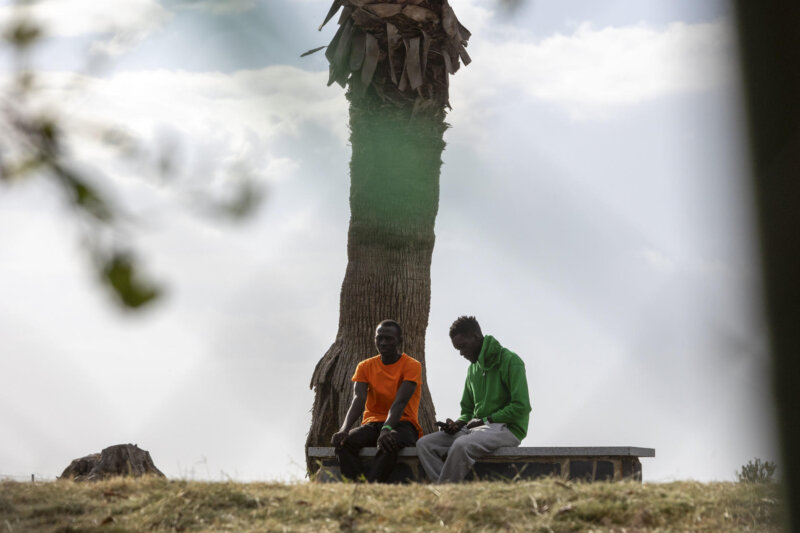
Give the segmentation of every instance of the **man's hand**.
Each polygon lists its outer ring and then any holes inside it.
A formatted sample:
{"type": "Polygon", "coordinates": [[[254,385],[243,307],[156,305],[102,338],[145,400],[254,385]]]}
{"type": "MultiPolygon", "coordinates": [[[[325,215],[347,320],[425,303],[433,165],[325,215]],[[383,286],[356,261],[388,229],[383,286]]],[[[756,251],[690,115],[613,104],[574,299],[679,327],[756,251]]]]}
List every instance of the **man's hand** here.
{"type": "Polygon", "coordinates": [[[339,431],[333,435],[331,439],[331,443],[334,447],[338,448],[341,446],[348,434],[348,431],[339,431]]]}
{"type": "Polygon", "coordinates": [[[442,430],[451,435],[453,435],[461,430],[461,429],[466,423],[462,421],[454,421],[448,418],[443,424],[443,426],[439,426],[443,429],[442,430]]]}
{"type": "Polygon", "coordinates": [[[378,450],[385,450],[389,452],[395,451],[399,446],[398,442],[396,438],[396,431],[387,428],[382,430],[377,440],[377,446],[378,450]]]}
{"type": "Polygon", "coordinates": [[[473,418],[473,419],[469,421],[466,425],[467,429],[470,429],[484,425],[484,421],[480,418],[473,418]]]}

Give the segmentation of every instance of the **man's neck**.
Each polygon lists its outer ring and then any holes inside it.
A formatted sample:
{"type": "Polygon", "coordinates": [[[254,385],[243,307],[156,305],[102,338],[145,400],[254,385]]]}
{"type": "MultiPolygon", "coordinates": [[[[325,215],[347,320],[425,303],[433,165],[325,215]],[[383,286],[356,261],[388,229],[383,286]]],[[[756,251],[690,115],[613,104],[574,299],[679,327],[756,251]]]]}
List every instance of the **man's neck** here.
{"type": "Polygon", "coordinates": [[[398,361],[402,355],[400,352],[397,352],[393,355],[385,355],[381,354],[381,362],[385,365],[390,365],[398,361]]]}

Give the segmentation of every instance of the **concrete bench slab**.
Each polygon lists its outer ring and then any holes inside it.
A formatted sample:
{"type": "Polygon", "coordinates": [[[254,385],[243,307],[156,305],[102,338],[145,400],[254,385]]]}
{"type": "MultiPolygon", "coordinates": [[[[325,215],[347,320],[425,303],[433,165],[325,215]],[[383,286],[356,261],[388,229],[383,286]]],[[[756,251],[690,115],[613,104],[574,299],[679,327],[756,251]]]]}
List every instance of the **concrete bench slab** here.
{"type": "MultiPolygon", "coordinates": [[[[516,480],[553,476],[568,480],[595,481],[642,480],[642,470],[640,457],[655,457],[655,449],[629,446],[608,447],[513,447],[501,448],[477,462],[474,467],[471,479],[516,480]]],[[[390,480],[394,482],[425,481],[427,477],[419,464],[416,447],[408,447],[399,451],[399,460],[390,480]]],[[[337,481],[341,478],[333,447],[309,447],[308,452],[309,458],[318,462],[320,467],[313,477],[320,481],[337,481]]],[[[375,447],[361,449],[360,455],[366,468],[377,452],[375,447]]]]}

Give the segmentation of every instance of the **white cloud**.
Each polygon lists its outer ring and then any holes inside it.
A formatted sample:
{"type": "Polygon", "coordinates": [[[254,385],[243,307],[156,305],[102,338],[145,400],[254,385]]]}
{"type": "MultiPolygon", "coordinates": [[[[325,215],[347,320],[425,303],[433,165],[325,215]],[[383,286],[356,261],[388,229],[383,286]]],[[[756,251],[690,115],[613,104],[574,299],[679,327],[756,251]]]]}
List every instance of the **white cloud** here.
{"type": "Polygon", "coordinates": [[[231,74],[154,71],[120,73],[107,80],[94,79],[92,83],[92,100],[125,115],[125,123],[137,129],[147,129],[155,122],[162,122],[180,130],[211,134],[216,131],[221,137],[235,136],[229,143],[245,145],[247,134],[253,134],[260,140],[265,141],[276,136],[296,134],[302,124],[313,122],[334,130],[341,136],[345,136],[346,110],[339,92],[326,90],[323,73],[311,73],[292,67],[276,66],[257,70],[235,72],[231,74]]]}
{"type": "Polygon", "coordinates": [[[255,0],[186,0],[178,3],[174,8],[182,10],[191,10],[206,11],[219,14],[226,13],[240,13],[250,11],[256,9],[256,4],[255,0]]]}
{"type": "MultiPolygon", "coordinates": [[[[92,44],[92,51],[115,55],[124,53],[140,43],[169,20],[172,15],[155,0],[115,0],[111,2],[98,2],[94,0],[42,0],[25,7],[23,13],[27,13],[33,20],[41,25],[49,37],[103,37],[92,44]]],[[[1,6],[0,11],[0,21],[9,21],[18,8],[11,6],[1,6]]]]}
{"type": "MultiPolygon", "coordinates": [[[[85,131],[87,124],[103,129],[110,127],[122,128],[150,152],[147,156],[154,159],[166,154],[176,166],[173,170],[178,176],[202,172],[207,178],[233,169],[243,162],[246,170],[272,182],[282,181],[294,175],[298,164],[285,154],[280,154],[278,146],[300,136],[306,127],[329,132],[345,144],[347,136],[347,104],[340,92],[326,87],[324,73],[311,73],[292,67],[277,66],[256,70],[235,72],[230,74],[177,72],[161,70],[117,73],[109,78],[81,77],[71,74],[40,74],[42,102],[65,116],[68,131],[85,131]]],[[[89,161],[103,169],[119,167],[116,154],[99,144],[82,141],[72,147],[78,160],[89,161]]],[[[126,171],[119,170],[115,176],[125,182],[126,171]]],[[[137,169],[128,169],[127,174],[135,174],[137,169]]]]}
{"type": "MultiPolygon", "coordinates": [[[[491,31],[497,28],[499,23],[495,16],[492,8],[496,6],[496,2],[492,2],[489,6],[484,0],[469,0],[459,2],[458,5],[451,4],[459,20],[475,37],[471,38],[472,43],[485,37],[482,34],[486,31],[491,31]]],[[[504,26],[503,31],[509,29],[504,26]]]]}
{"type": "Polygon", "coordinates": [[[298,169],[298,162],[290,158],[280,157],[275,157],[269,162],[268,166],[265,170],[265,174],[270,181],[279,182],[290,178],[298,169]]]}
{"type": "Polygon", "coordinates": [[[718,20],[713,22],[693,24],[675,22],[659,29],[644,24],[596,29],[589,23],[580,24],[572,34],[556,34],[537,41],[531,36],[525,38],[517,32],[511,41],[507,36],[482,43],[477,42],[470,50],[474,61],[463,73],[463,81],[454,84],[459,95],[487,85],[515,89],[527,97],[562,106],[576,119],[605,117],[614,110],[676,95],[708,91],[732,79],[734,60],[732,32],[728,20],[718,20]]]}

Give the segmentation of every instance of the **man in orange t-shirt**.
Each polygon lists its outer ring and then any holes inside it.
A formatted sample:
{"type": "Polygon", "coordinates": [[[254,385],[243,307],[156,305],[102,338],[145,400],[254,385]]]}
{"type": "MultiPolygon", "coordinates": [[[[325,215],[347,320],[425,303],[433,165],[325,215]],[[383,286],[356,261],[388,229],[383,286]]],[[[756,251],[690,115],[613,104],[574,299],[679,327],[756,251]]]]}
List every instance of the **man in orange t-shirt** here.
{"type": "Polygon", "coordinates": [[[358,366],[352,379],[354,383],[354,397],[340,430],[332,436],[331,442],[334,446],[342,474],[349,479],[358,480],[365,476],[368,482],[387,482],[396,463],[398,453],[401,448],[414,445],[422,433],[418,420],[418,410],[421,394],[422,376],[421,363],[398,350],[402,342],[402,329],[396,321],[384,320],[376,328],[375,343],[380,355],[362,361],[358,366]],[[377,445],[378,450],[369,472],[363,471],[359,458],[360,448],[377,445]],[[363,417],[361,425],[349,430],[359,416],[363,417]]]}

